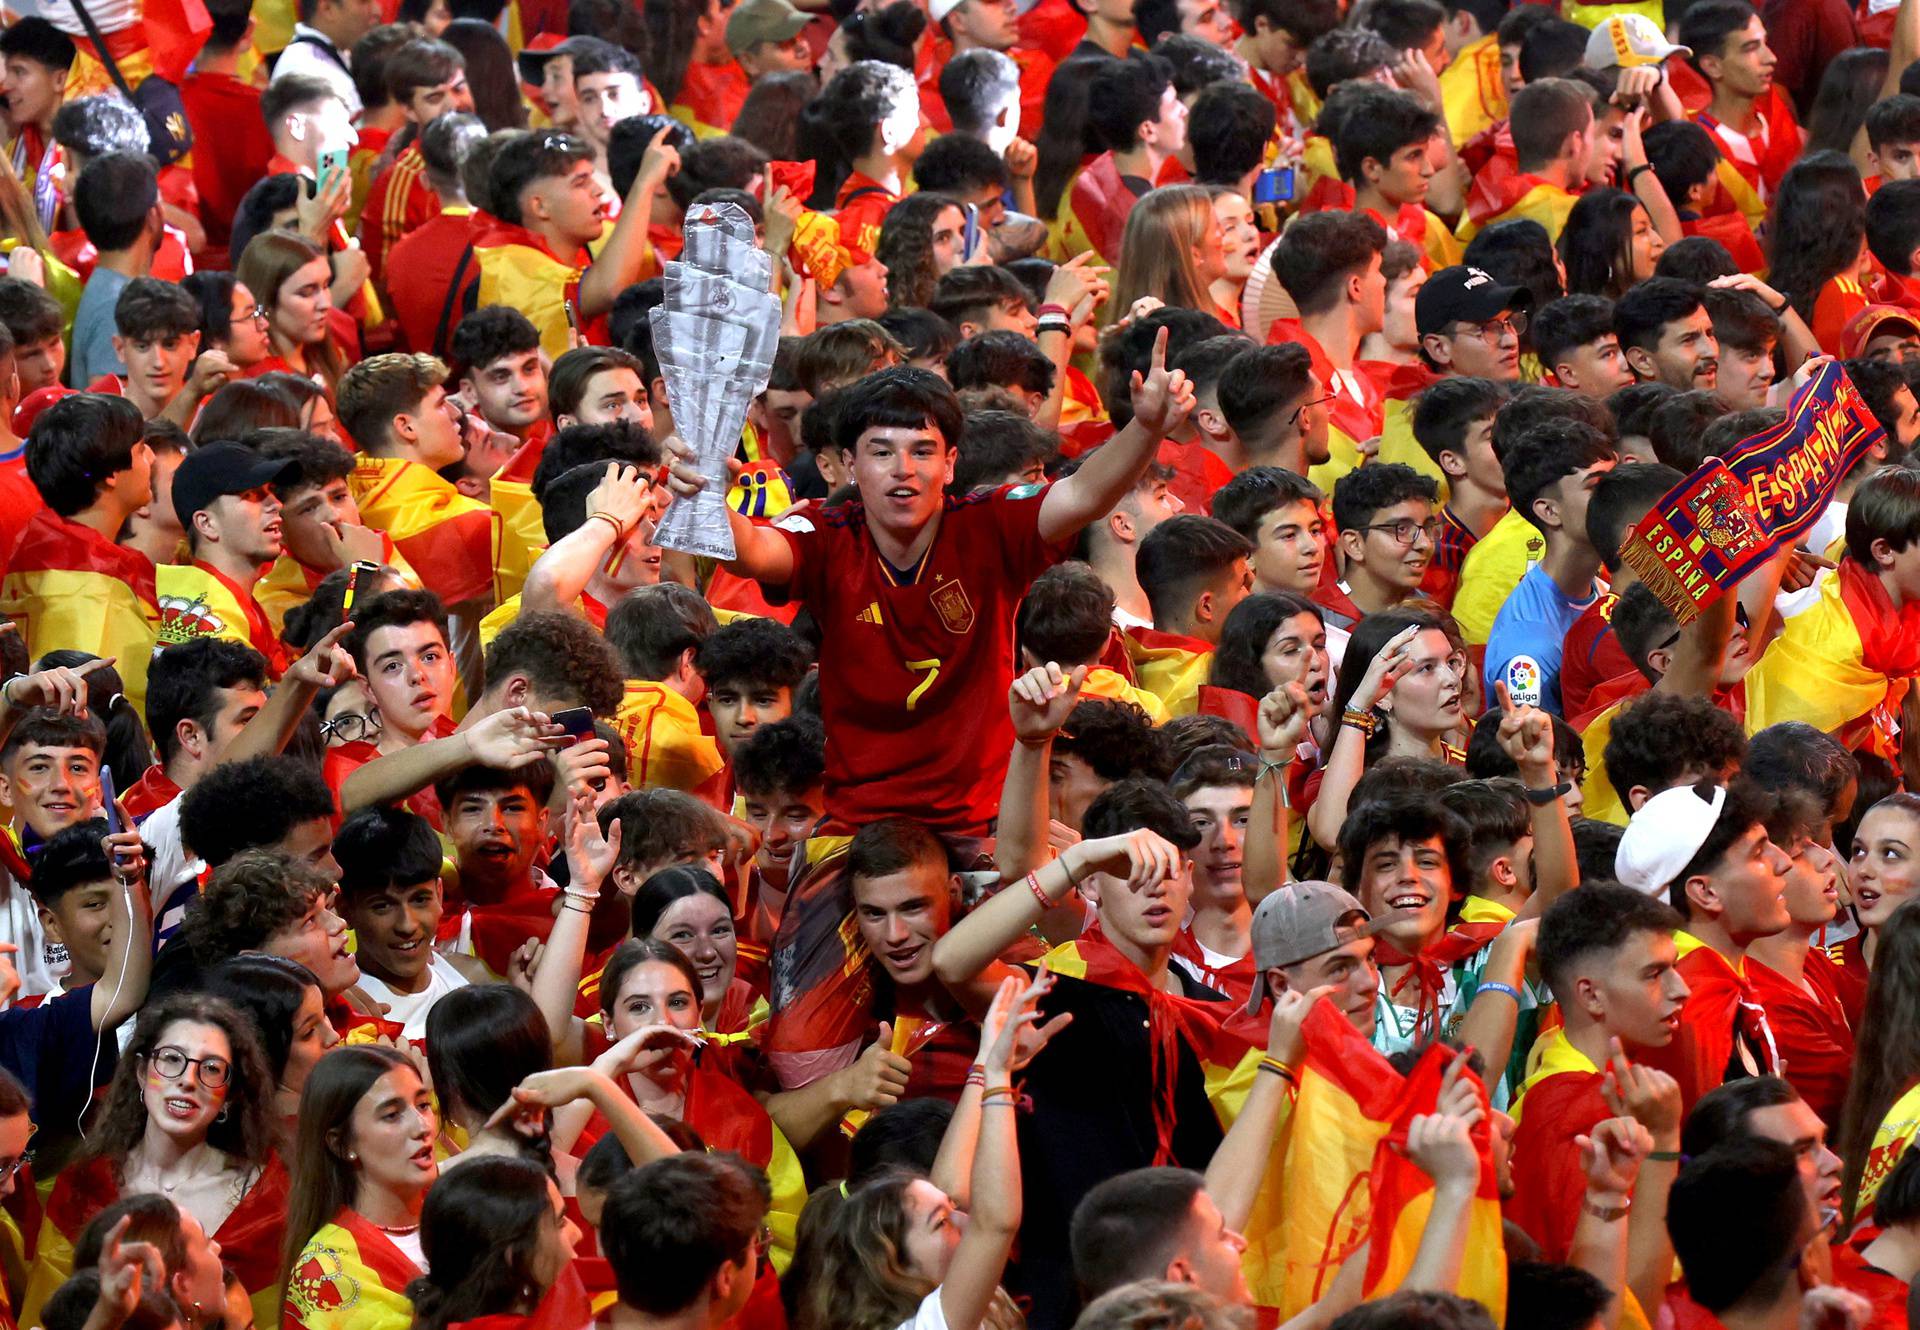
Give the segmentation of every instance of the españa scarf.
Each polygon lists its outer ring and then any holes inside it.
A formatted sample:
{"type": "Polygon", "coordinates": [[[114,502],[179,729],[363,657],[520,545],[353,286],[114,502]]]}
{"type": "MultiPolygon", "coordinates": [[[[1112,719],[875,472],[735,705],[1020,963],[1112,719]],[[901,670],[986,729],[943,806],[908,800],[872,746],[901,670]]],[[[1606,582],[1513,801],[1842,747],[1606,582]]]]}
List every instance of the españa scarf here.
{"type": "Polygon", "coordinates": [[[1833,497],[1843,477],[1885,432],[1838,362],[1829,362],[1793,395],[1784,422],[1735,444],[1724,458],[1709,458],[1681,484],[1663,496],[1623,543],[1622,558],[1684,625],[1812,525],[1833,497]]]}

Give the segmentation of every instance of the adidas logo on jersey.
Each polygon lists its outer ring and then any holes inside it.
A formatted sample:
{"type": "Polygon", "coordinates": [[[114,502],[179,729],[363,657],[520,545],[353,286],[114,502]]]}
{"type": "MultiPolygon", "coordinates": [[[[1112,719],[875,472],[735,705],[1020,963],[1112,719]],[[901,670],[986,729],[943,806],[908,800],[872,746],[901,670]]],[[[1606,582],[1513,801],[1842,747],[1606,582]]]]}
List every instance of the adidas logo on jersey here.
{"type": "Polygon", "coordinates": [[[878,602],[870,602],[868,607],[860,612],[856,617],[858,622],[876,625],[880,625],[884,622],[878,602]]]}

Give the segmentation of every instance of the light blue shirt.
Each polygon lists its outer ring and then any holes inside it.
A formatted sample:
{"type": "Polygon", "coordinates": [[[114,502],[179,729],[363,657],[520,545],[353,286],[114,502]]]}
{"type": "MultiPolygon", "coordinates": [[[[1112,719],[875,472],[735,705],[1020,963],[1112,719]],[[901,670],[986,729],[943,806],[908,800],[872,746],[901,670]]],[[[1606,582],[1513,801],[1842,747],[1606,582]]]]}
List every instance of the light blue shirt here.
{"type": "Polygon", "coordinates": [[[82,391],[103,374],[125,374],[125,368],[111,341],[116,333],[114,310],[119,297],[132,279],[108,268],[96,267],[82,292],[73,323],[68,375],[70,386],[82,391]]]}
{"type": "Polygon", "coordinates": [[[1593,603],[1599,589],[1591,584],[1585,597],[1576,601],[1568,598],[1540,564],[1530,568],[1500,609],[1489,634],[1484,669],[1488,706],[1494,705],[1496,682],[1505,681],[1514,703],[1538,706],[1556,715],[1563,714],[1559,682],[1565,636],[1584,609],[1593,603]]]}

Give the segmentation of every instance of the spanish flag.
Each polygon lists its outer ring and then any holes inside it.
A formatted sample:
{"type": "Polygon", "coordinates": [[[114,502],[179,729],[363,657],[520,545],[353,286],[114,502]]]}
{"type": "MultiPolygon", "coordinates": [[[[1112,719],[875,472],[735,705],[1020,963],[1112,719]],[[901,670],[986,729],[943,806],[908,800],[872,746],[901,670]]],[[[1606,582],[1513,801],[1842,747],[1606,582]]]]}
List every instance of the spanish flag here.
{"type": "Polygon", "coordinates": [[[477,305],[504,305],[521,310],[540,331],[542,349],[555,360],[571,347],[571,335],[566,307],[579,311],[579,283],[587,265],[585,254],[574,255],[572,263],[555,256],[540,237],[522,227],[489,218],[473,240],[473,261],[479,270],[477,305]]]}
{"type": "Polygon", "coordinates": [[[363,452],[358,454],[348,483],[364,523],[386,532],[414,568],[422,570],[426,584],[448,607],[490,595],[493,583],[492,559],[498,515],[489,506],[461,495],[449,482],[424,465],[407,459],[375,457],[363,452]]]}
{"type": "Polygon", "coordinates": [[[1908,604],[1896,609],[1876,578],[1851,559],[1842,559],[1836,573],[1822,582],[1818,599],[1808,608],[1786,620],[1781,634],[1767,649],[1745,680],[1750,733],[1784,720],[1801,720],[1836,736],[1851,749],[1866,745],[1893,761],[1898,762],[1897,720],[1910,678],[1920,673],[1920,605],[1908,604]]]}
{"type": "Polygon", "coordinates": [[[1396,365],[1382,388],[1380,443],[1375,459],[1377,463],[1401,463],[1438,482],[1443,503],[1449,493],[1446,479],[1437,464],[1414,438],[1411,422],[1415,403],[1420,393],[1441,377],[1421,363],[1396,365]]]}
{"type": "Polygon", "coordinates": [[[1863,1172],[1853,1214],[1856,1219],[1869,1213],[1875,1196],[1880,1187],[1920,1132],[1920,1085],[1915,1085],[1896,1100],[1875,1131],[1863,1172]]]}
{"type": "Polygon", "coordinates": [[[703,732],[695,705],[663,683],[628,680],[620,707],[611,722],[628,748],[630,783],[635,786],[666,787],[695,793],[726,768],[716,742],[703,732]]]}
{"type": "Polygon", "coordinates": [[[287,648],[280,642],[265,612],[251,594],[209,566],[199,563],[156,566],[156,587],[162,614],[158,645],[163,648],[203,637],[220,638],[248,645],[265,657],[269,681],[279,681],[290,664],[287,648]]]}
{"type": "MultiPolygon", "coordinates": [[[[1440,1045],[1430,1048],[1410,1075],[1402,1077],[1330,1003],[1318,1003],[1307,1017],[1296,1101],[1284,1129],[1283,1164],[1274,1204],[1255,1211],[1267,1227],[1248,1233],[1248,1260],[1258,1249],[1272,1255],[1266,1266],[1283,1320],[1297,1314],[1324,1296],[1343,1262],[1370,1239],[1363,1296],[1377,1298],[1397,1288],[1409,1271],[1432,1203],[1432,1182],[1403,1153],[1412,1118],[1434,1111],[1451,1052],[1440,1045]]],[[[1457,1291],[1485,1305],[1498,1323],[1504,1322],[1506,1279],[1499,1201],[1489,1145],[1489,1123],[1484,1117],[1472,1134],[1481,1154],[1481,1181],[1470,1211],[1466,1256],[1457,1291]]],[[[1265,1305],[1270,1297],[1256,1288],[1255,1299],[1265,1305]]]]}
{"type": "Polygon", "coordinates": [[[1508,99],[1501,69],[1501,55],[1496,34],[1490,33],[1463,48],[1439,76],[1444,116],[1456,147],[1508,116],[1508,99]]]}
{"type": "Polygon", "coordinates": [[[1111,152],[1102,153],[1084,166],[1063,192],[1050,237],[1049,256],[1062,263],[1088,250],[1093,250],[1101,262],[1112,265],[1117,262],[1126,220],[1139,197],[1120,174],[1111,152]]]}
{"type": "Polygon", "coordinates": [[[143,715],[148,668],[161,618],[153,564],[140,553],[113,544],[91,529],[43,509],[34,515],[15,546],[0,593],[0,610],[17,625],[31,660],[55,649],[69,648],[115,659],[129,702],[143,715]]]}
{"type": "Polygon", "coordinates": [[[553,431],[550,422],[540,421],[491,480],[488,500],[498,517],[494,538],[494,598],[497,604],[518,594],[533,563],[547,547],[542,509],[532,493],[532,480],[553,431]]]}
{"type": "MultiPolygon", "coordinates": [[[[283,553],[254,589],[254,596],[266,614],[272,630],[276,635],[283,633],[285,617],[291,609],[308,601],[330,569],[316,569],[301,563],[289,553],[283,553]]],[[[410,589],[421,589],[421,578],[396,548],[390,535],[381,531],[383,549],[381,562],[398,575],[410,589]]]]}
{"type": "Polygon", "coordinates": [[[422,1273],[375,1225],[352,1210],[343,1208],[330,1223],[317,1230],[296,1258],[282,1308],[282,1330],[410,1330],[414,1311],[404,1289],[422,1273]]]}
{"type": "Polygon", "coordinates": [[[1157,726],[1169,718],[1165,704],[1156,693],[1135,686],[1116,670],[1097,665],[1090,669],[1082,686],[1080,696],[1084,698],[1095,698],[1130,702],[1141,707],[1157,726]]]}
{"type": "Polygon", "coordinates": [[[1210,676],[1214,648],[1202,640],[1150,628],[1130,627],[1125,630],[1127,650],[1139,687],[1158,697],[1168,717],[1192,714],[1197,710],[1198,691],[1210,676]]]}
{"type": "Polygon", "coordinates": [[[1527,219],[1539,222],[1546,230],[1551,241],[1557,243],[1578,196],[1559,185],[1533,174],[1492,171],[1476,177],[1468,198],[1466,212],[1456,232],[1459,241],[1469,241],[1481,230],[1503,220],[1527,219]]]}
{"type": "Polygon", "coordinates": [[[772,951],[772,1015],[763,1045],[784,1086],[796,1089],[851,1061],[876,1032],[873,968],[853,914],[851,884],[846,871],[850,835],[810,837],[800,850],[805,862],[796,868],[772,951]]]}

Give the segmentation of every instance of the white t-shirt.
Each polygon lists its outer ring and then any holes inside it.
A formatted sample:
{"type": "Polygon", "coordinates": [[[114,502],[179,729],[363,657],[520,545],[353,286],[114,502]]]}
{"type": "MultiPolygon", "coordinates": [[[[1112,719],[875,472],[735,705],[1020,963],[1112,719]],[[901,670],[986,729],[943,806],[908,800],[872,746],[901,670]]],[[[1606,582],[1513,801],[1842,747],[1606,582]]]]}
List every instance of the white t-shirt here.
{"type": "Polygon", "coordinates": [[[404,993],[394,990],[364,969],[358,985],[369,997],[388,1006],[385,1019],[403,1024],[405,1038],[424,1039],[428,1012],[439,998],[459,987],[467,986],[469,981],[441,955],[434,951],[430,958],[427,987],[416,993],[404,993]]]}
{"type": "Polygon", "coordinates": [[[184,797],[183,793],[152,812],[140,825],[141,836],[153,852],[153,861],[149,876],[151,897],[157,907],[167,911],[154,921],[156,933],[163,941],[179,928],[184,919],[185,905],[192,895],[182,893],[178,902],[172,899],[183,884],[197,880],[206,867],[203,861],[186,850],[181,836],[180,819],[184,797]]]}
{"type": "Polygon", "coordinates": [[[27,997],[59,992],[69,964],[65,947],[48,939],[41,926],[35,902],[27,888],[0,870],[0,942],[10,943],[19,949],[10,957],[22,981],[18,996],[27,997]]]}
{"type": "Polygon", "coordinates": [[[940,1298],[940,1289],[937,1287],[922,1300],[912,1320],[902,1323],[898,1330],[949,1330],[940,1298]]]}

